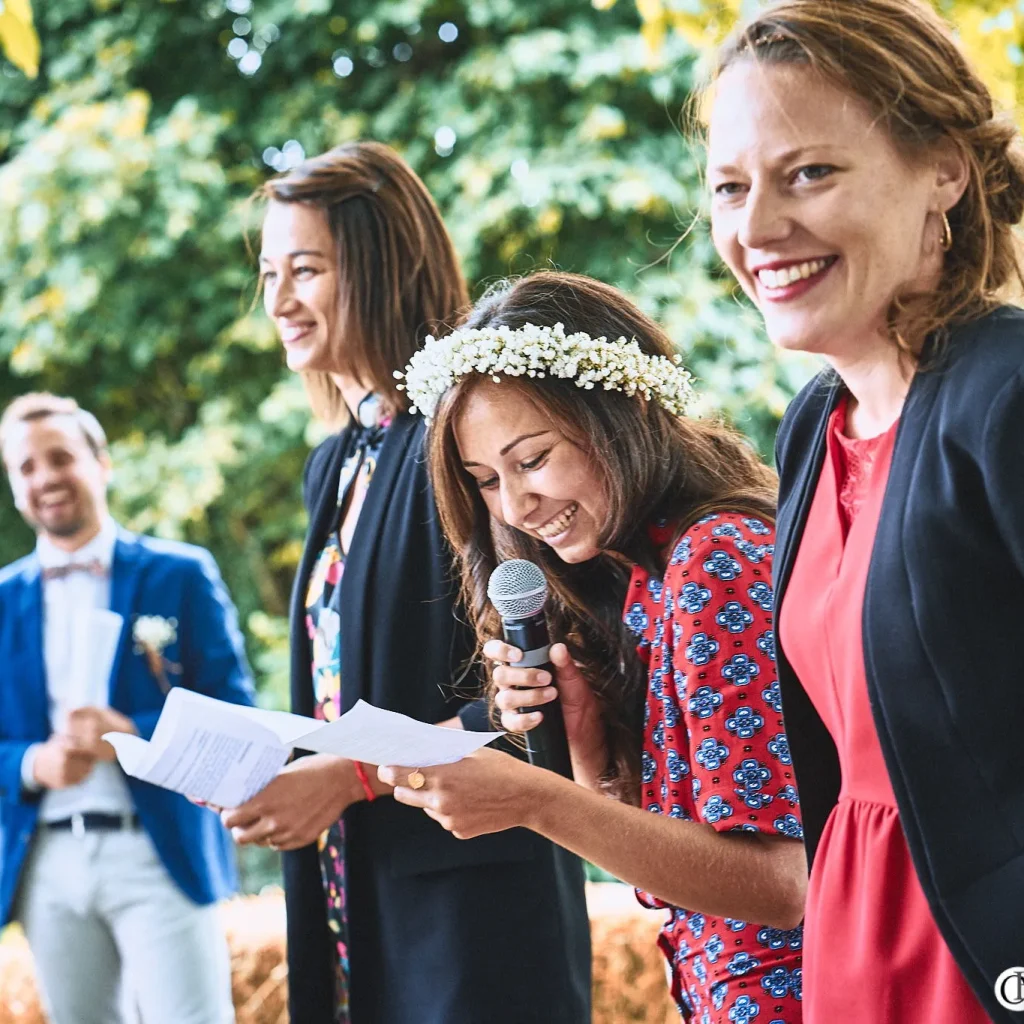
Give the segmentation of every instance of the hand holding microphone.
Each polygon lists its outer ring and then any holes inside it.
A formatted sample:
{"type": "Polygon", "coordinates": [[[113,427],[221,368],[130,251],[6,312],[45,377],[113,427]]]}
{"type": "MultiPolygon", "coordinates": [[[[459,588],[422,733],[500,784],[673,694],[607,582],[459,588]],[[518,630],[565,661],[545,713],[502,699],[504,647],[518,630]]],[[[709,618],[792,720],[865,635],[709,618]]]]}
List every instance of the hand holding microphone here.
{"type": "MultiPolygon", "coordinates": [[[[499,564],[491,574],[488,584],[488,596],[501,617],[505,642],[522,652],[517,667],[547,672],[554,680],[554,669],[549,656],[550,644],[544,608],[547,596],[547,582],[541,569],[533,563],[522,559],[512,559],[499,564]]],[[[548,769],[569,778],[573,776],[562,710],[557,695],[543,706],[543,720],[525,735],[528,756],[531,764],[548,769]]]]}
{"type": "MultiPolygon", "coordinates": [[[[483,648],[484,656],[498,664],[491,675],[498,690],[495,699],[504,729],[525,735],[531,762],[561,773],[587,788],[598,789],[607,768],[607,749],[603,716],[598,698],[563,642],[548,646],[549,637],[543,611],[548,588],[542,570],[527,560],[510,560],[496,567],[489,582],[488,593],[503,622],[505,641],[491,640],[483,648]],[[548,758],[548,751],[563,752],[567,742],[569,770],[559,771],[548,758]]],[[[557,753],[564,770],[566,754],[557,753]]]]}
{"type": "Polygon", "coordinates": [[[549,654],[554,668],[554,683],[538,680],[537,675],[541,670],[519,668],[516,663],[521,652],[499,640],[492,640],[482,649],[486,658],[499,663],[492,675],[497,691],[494,701],[501,714],[501,727],[512,733],[528,734],[547,713],[547,705],[557,698],[563,717],[575,782],[587,788],[598,790],[607,766],[607,748],[600,706],[589,683],[573,660],[564,643],[552,644],[549,654]]]}
{"type": "Polygon", "coordinates": [[[532,730],[543,720],[545,706],[557,699],[563,706],[564,717],[566,675],[579,675],[579,671],[569,657],[564,644],[552,644],[549,654],[552,664],[545,668],[524,668],[519,665],[523,652],[501,640],[494,639],[483,647],[483,656],[493,663],[492,678],[495,685],[494,703],[500,712],[501,728],[513,733],[524,734],[532,730]]]}

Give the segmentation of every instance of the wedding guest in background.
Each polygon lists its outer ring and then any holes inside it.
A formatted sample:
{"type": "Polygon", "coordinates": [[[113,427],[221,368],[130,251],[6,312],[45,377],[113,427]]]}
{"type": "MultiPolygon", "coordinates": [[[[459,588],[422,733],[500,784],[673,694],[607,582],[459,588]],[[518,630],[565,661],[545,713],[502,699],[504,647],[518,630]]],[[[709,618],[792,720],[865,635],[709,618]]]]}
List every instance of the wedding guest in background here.
{"type": "Polygon", "coordinates": [[[775,477],[740,437],[719,423],[684,416],[690,386],[663,331],[613,288],[584,277],[544,271],[498,290],[478,304],[463,329],[429,343],[413,360],[405,382],[414,405],[431,415],[430,466],[439,508],[451,545],[462,553],[463,588],[487,657],[502,663],[493,673],[503,726],[518,733],[538,725],[544,711],[518,712],[561,696],[576,783],[488,748],[454,765],[422,769],[380,768],[398,800],[418,807],[462,838],[525,825],[636,886],[641,903],[668,912],[659,942],[669,962],[673,994],[683,1018],[707,1024],[801,1021],[801,931],[806,870],[798,808],[775,678],[771,576],[775,477]],[[556,673],[514,667],[522,653],[495,639],[502,626],[485,593],[490,573],[506,558],[525,558],[543,569],[550,587],[547,609],[555,644],[550,652],[556,673]]]}
{"type": "MultiPolygon", "coordinates": [[[[967,1024],[1020,1019],[996,998],[999,975],[1024,963],[1024,704],[1015,652],[1024,613],[1024,312],[1000,302],[1008,285],[1020,292],[1021,267],[1013,232],[1024,211],[1024,163],[1013,123],[996,113],[988,90],[932,7],[912,0],[784,0],[762,9],[721,51],[711,93],[708,166],[714,243],[781,348],[821,354],[830,366],[792,402],[779,434],[780,514],[775,572],[781,688],[812,860],[806,928],[805,1017],[814,1024],[845,1020],[967,1024]]],[[[1021,997],[1012,979],[1003,996],[1021,997]]]]}
{"type": "Polygon", "coordinates": [[[119,987],[125,983],[144,1024],[228,1024],[234,1020],[227,945],[213,903],[235,891],[234,850],[216,815],[175,794],[124,776],[103,733],[114,731],[151,736],[170,684],[184,686],[227,701],[250,704],[253,693],[236,616],[213,559],[204,549],[135,535],[118,526],[108,513],[106,493],[113,468],[100,422],[71,399],[36,392],[14,400],[0,418],[0,447],[17,508],[37,533],[36,550],[0,572],[0,925],[19,919],[32,952],[48,1018],[56,1024],[111,1024],[120,1020],[119,987]]]}
{"type": "MultiPolygon", "coordinates": [[[[424,420],[411,412],[393,377],[428,335],[456,322],[469,301],[450,237],[425,186],[393,150],[372,142],[338,147],[267,183],[260,266],[265,306],[281,337],[289,368],[302,374],[314,413],[339,431],[310,454],[302,486],[310,525],[295,584],[291,617],[292,711],[330,721],[362,699],[423,721],[476,729],[489,728],[487,705],[467,668],[475,643],[456,606],[456,575],[439,526],[424,461],[424,420]]],[[[460,843],[430,819],[394,801],[373,768],[323,754],[296,759],[257,798],[223,817],[238,839],[284,849],[291,1020],[308,1024],[590,1024],[590,951],[581,862],[533,833],[522,831],[460,843]],[[510,965],[519,980],[508,984],[510,965]]]]}

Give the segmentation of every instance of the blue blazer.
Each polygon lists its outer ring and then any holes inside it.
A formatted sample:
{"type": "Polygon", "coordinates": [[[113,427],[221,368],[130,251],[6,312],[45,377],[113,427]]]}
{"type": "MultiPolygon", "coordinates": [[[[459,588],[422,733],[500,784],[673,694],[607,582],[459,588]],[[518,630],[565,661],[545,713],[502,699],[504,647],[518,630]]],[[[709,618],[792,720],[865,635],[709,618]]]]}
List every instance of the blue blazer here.
{"type": "MultiPolygon", "coordinates": [[[[132,624],[137,615],[157,615],[177,620],[177,638],[165,651],[166,659],[183,667],[180,675],[168,674],[168,681],[226,701],[252,705],[254,694],[236,614],[211,554],[199,547],[138,536],[120,529],[114,552],[111,575],[111,610],[124,616],[125,625],[111,674],[109,705],[132,719],[143,739],[151,737],[165,698],[143,655],[133,651],[132,624]]],[[[42,582],[39,560],[34,553],[0,570],[0,927],[9,921],[18,881],[37,826],[41,794],[22,790],[21,763],[28,747],[51,736],[43,650],[42,582]]],[[[208,904],[231,894],[237,888],[233,844],[216,815],[174,793],[131,778],[127,779],[139,817],[169,873],[183,892],[198,904],[208,904]]]]}

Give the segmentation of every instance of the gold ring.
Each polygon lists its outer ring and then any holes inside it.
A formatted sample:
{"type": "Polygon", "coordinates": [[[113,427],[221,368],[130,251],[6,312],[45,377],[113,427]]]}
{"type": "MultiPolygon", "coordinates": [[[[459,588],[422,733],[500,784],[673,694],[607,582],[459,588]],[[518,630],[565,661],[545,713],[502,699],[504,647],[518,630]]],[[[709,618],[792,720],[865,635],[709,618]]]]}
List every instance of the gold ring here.
{"type": "Polygon", "coordinates": [[[425,785],[426,779],[423,773],[419,770],[415,770],[409,774],[407,781],[409,787],[415,790],[419,790],[425,785]]]}

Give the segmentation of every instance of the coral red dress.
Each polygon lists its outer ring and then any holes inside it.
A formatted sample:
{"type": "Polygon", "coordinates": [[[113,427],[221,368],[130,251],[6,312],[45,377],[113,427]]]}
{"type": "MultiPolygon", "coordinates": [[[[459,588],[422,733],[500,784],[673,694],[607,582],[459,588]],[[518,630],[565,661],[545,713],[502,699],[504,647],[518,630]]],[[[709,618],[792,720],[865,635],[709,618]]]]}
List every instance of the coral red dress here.
{"type": "MultiPolygon", "coordinates": [[[[651,812],[704,823],[719,831],[749,830],[800,838],[802,833],[788,742],[783,730],[779,689],[775,668],[770,575],[775,530],[755,517],[724,511],[699,519],[671,546],[679,531],[668,527],[650,529],[652,540],[670,555],[663,580],[635,568],[625,603],[624,621],[638,637],[638,652],[649,668],[642,761],[642,805],[651,812]]],[[[798,1024],[801,1020],[801,927],[788,931],[732,918],[718,918],[667,904],[638,890],[641,903],[670,912],[658,941],[670,965],[673,994],[683,1018],[696,1024],[798,1024]]]]}
{"type": "MultiPolygon", "coordinates": [[[[821,837],[811,876],[805,922],[804,1013],[807,1024],[867,1024],[984,1024],[989,1020],[964,979],[939,932],[913,868],[869,704],[862,640],[862,605],[873,544],[892,457],[897,425],[875,438],[855,440],[845,437],[846,402],[834,412],[827,435],[827,453],[784,601],[779,629],[785,653],[836,744],[842,772],[842,792],[821,837]]],[[[936,780],[936,784],[950,785],[950,813],[956,812],[953,780],[936,780]]]]}

